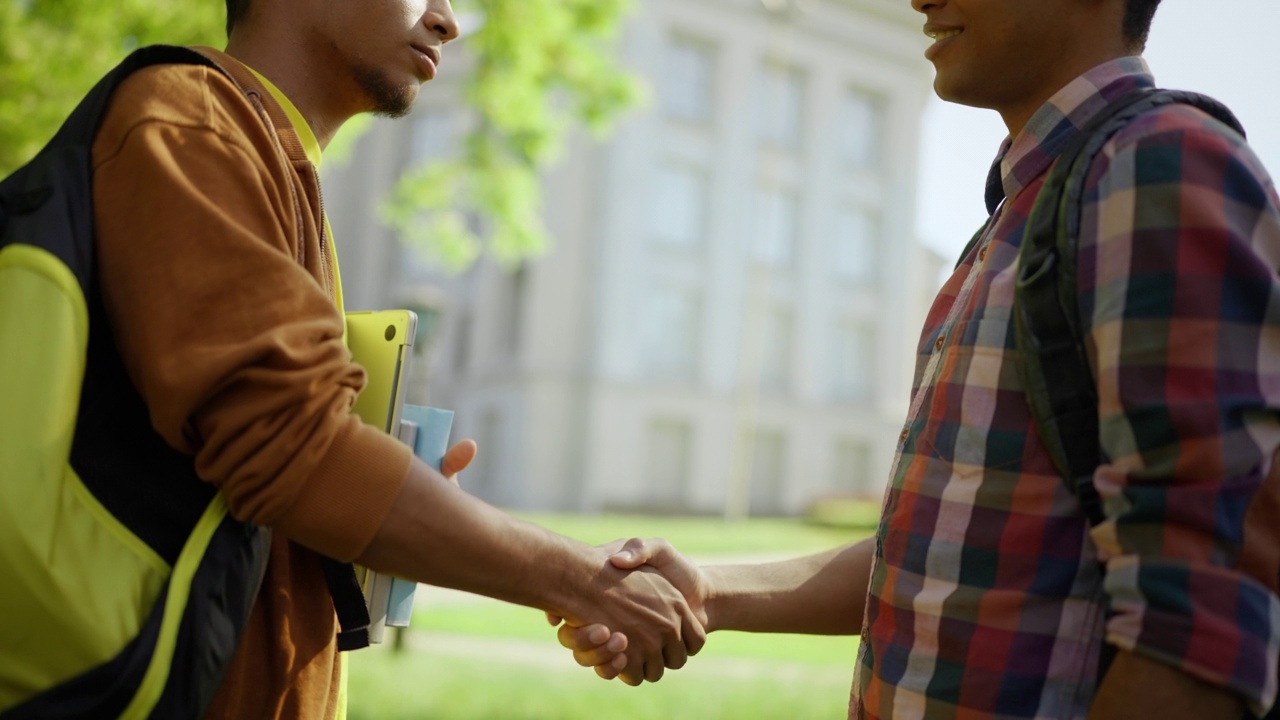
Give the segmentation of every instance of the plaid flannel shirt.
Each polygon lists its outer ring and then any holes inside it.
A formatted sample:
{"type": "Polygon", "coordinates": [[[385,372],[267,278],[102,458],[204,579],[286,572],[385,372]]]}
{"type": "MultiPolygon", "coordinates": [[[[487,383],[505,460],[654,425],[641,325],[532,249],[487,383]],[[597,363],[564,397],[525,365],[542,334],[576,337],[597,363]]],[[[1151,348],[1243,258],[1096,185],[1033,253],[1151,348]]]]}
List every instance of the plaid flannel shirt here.
{"type": "MultiPolygon", "coordinates": [[[[1094,476],[1108,520],[1092,531],[1039,439],[1024,395],[1011,313],[1018,251],[1027,215],[1054,159],[1072,136],[1109,102],[1136,88],[1154,86],[1144,60],[1130,56],[1101,65],[1066,86],[1035,114],[1023,132],[1002,146],[996,168],[1006,196],[988,230],[940,291],[924,326],[910,408],[885,497],[850,708],[850,718],[1068,719],[1086,717],[1096,686],[1102,642],[1171,664],[1196,677],[1238,692],[1256,712],[1270,705],[1276,692],[1280,605],[1270,586],[1238,570],[1245,514],[1257,498],[1280,441],[1280,205],[1267,172],[1239,137],[1199,110],[1182,106],[1159,109],[1134,121],[1104,147],[1087,178],[1079,243],[1078,303],[1099,398],[1101,464],[1094,476]]],[[[1266,530],[1260,544],[1280,554],[1279,521],[1266,530]]]]}

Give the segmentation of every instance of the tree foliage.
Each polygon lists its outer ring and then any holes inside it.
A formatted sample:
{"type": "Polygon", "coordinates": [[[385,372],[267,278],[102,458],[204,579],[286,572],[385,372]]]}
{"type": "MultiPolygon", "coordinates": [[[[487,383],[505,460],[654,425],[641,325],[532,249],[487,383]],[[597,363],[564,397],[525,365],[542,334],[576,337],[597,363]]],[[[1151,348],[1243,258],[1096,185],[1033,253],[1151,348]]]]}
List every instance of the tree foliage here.
{"type": "Polygon", "coordinates": [[[638,85],[616,65],[612,43],[630,0],[472,0],[459,6],[471,9],[486,20],[465,42],[475,64],[468,78],[466,101],[476,110],[475,125],[456,157],[407,171],[383,209],[384,218],[398,229],[402,239],[455,270],[467,266],[486,246],[499,260],[510,261],[539,251],[547,245],[547,233],[540,219],[541,197],[538,170],[556,157],[568,129],[578,120],[597,132],[605,130],[610,120],[638,99],[638,85]]]}
{"type": "MultiPolygon", "coordinates": [[[[577,121],[597,130],[637,98],[635,83],[615,64],[612,42],[629,0],[461,0],[454,4],[469,16],[483,18],[482,24],[463,41],[474,65],[465,96],[473,111],[473,128],[453,159],[408,171],[384,207],[384,217],[401,231],[402,238],[454,269],[468,265],[487,245],[500,259],[514,259],[538,251],[548,243],[540,218],[541,198],[538,171],[554,158],[566,133],[577,121]]],[[[219,0],[174,2],[167,0],[0,0],[0,178],[33,156],[97,79],[134,48],[153,43],[222,45],[224,38],[225,4],[219,0]]]]}
{"type": "Polygon", "coordinates": [[[0,177],[5,176],[32,157],[37,150],[50,139],[70,111],[101,75],[137,46],[160,42],[175,44],[221,44],[224,39],[225,6],[217,0],[197,2],[174,2],[165,0],[0,0],[0,177]]]}

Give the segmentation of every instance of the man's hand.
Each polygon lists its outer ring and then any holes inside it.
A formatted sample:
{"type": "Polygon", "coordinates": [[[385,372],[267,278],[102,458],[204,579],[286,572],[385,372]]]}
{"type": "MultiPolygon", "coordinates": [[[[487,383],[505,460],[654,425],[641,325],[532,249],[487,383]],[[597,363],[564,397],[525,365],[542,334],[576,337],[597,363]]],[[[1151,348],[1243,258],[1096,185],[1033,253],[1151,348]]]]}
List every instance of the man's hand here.
{"type": "MultiPolygon", "coordinates": [[[[412,460],[407,477],[369,545],[355,559],[362,565],[398,577],[479,594],[551,612],[579,626],[598,623],[624,634],[629,647],[621,675],[633,684],[660,678],[666,665],[679,666],[705,643],[706,630],[681,593],[652,568],[637,571],[621,570],[610,563],[608,553],[506,514],[463,491],[420,460],[412,460]]],[[[444,463],[446,473],[453,473],[475,456],[470,442],[453,447],[444,463]]]]}
{"type": "Polygon", "coordinates": [[[1127,651],[1119,650],[1094,699],[1088,716],[1090,720],[1124,720],[1137,717],[1160,718],[1164,720],[1198,720],[1208,718],[1241,718],[1246,716],[1244,703],[1238,695],[1225,688],[1213,686],[1167,664],[1127,651]]]}
{"type": "MultiPolygon", "coordinates": [[[[613,566],[623,570],[661,574],[682,595],[703,630],[702,638],[705,642],[705,628],[708,622],[706,599],[709,585],[701,569],[677,551],[666,541],[661,539],[645,540],[634,538],[625,542],[619,541],[602,546],[613,566]]],[[[596,674],[605,679],[619,677],[629,685],[638,685],[642,681],[633,674],[625,671],[629,664],[628,656],[638,651],[624,652],[631,644],[625,633],[611,632],[606,625],[596,624],[579,627],[566,623],[560,627],[557,636],[562,645],[572,651],[576,662],[585,667],[594,667],[596,674]]],[[[643,678],[655,683],[663,675],[662,667],[677,669],[685,664],[689,655],[697,654],[698,648],[688,648],[687,654],[676,649],[664,653],[662,666],[655,668],[643,678]]],[[[561,618],[548,614],[549,623],[559,626],[561,618]]]]}
{"type": "MultiPolygon", "coordinates": [[[[705,613],[694,612],[681,592],[652,567],[644,566],[634,570],[617,569],[602,555],[604,565],[600,575],[607,584],[604,596],[587,619],[622,634],[627,648],[624,670],[617,671],[609,659],[607,666],[596,671],[604,677],[618,676],[629,685],[638,685],[645,681],[656,682],[663,676],[665,668],[680,668],[687,662],[687,658],[701,650],[706,640],[705,613]],[[630,616],[619,621],[609,618],[619,610],[630,616]]],[[[566,618],[573,625],[585,624],[566,618]]]]}

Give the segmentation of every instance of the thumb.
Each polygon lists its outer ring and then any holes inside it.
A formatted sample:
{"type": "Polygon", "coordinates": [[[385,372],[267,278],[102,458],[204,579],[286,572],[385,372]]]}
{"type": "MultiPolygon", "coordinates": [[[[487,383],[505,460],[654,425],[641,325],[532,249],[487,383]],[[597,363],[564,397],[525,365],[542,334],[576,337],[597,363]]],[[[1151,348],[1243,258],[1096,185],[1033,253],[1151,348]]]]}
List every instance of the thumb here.
{"type": "Polygon", "coordinates": [[[627,570],[634,569],[646,564],[652,564],[655,557],[655,548],[656,544],[640,538],[631,538],[624,543],[621,548],[612,554],[609,559],[616,568],[627,570]]]}
{"type": "Polygon", "coordinates": [[[447,451],[441,462],[441,473],[450,480],[456,482],[456,474],[467,468],[477,455],[478,449],[476,443],[470,439],[464,439],[456,444],[447,451]]]}
{"type": "Polygon", "coordinates": [[[691,593],[698,593],[701,581],[699,568],[680,553],[667,541],[661,538],[645,540],[634,538],[627,542],[619,552],[610,557],[611,564],[620,569],[632,570],[646,564],[658,572],[688,598],[692,600],[691,593]]]}

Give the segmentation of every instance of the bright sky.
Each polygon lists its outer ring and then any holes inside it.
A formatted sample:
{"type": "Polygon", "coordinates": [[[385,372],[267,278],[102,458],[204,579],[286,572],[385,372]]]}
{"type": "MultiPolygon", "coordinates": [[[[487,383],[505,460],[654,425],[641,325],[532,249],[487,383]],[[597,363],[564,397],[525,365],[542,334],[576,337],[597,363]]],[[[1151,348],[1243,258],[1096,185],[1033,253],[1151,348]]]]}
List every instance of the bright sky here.
{"type": "MultiPolygon", "coordinates": [[[[1199,91],[1223,101],[1237,114],[1248,132],[1251,145],[1275,178],[1280,176],[1280,70],[1275,33],[1280,26],[1280,3],[1276,0],[1163,0],[1156,17],[1145,56],[1159,86],[1199,91]]],[[[982,191],[986,173],[1006,131],[997,113],[943,103],[935,98],[926,112],[922,142],[918,227],[921,239],[950,259],[957,256],[970,236],[969,227],[976,229],[985,218],[982,191]]]]}

